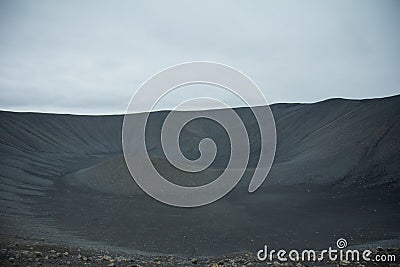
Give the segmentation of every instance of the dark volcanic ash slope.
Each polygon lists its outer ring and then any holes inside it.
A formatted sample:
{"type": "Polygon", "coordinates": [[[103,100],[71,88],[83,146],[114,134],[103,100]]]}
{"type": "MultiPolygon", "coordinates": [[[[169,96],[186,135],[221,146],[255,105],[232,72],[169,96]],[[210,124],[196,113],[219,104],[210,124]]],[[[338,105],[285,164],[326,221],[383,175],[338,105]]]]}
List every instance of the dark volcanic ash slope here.
{"type": "Polygon", "coordinates": [[[278,149],[274,164],[274,170],[271,174],[271,178],[275,176],[283,183],[291,184],[297,181],[316,183],[342,183],[346,184],[357,183],[364,185],[369,184],[397,183],[400,172],[400,122],[400,96],[390,98],[358,101],[351,101],[340,99],[333,99],[309,105],[290,105],[284,104],[275,106],[273,110],[277,122],[278,140],[278,149]]]}
{"type": "MultiPolygon", "coordinates": [[[[268,178],[269,182],[286,184],[303,183],[349,183],[356,182],[367,184],[396,182],[400,172],[400,122],[400,96],[388,98],[358,101],[333,99],[313,104],[278,104],[272,106],[277,128],[278,143],[273,169],[268,178]]],[[[9,186],[9,190],[18,187],[24,188],[25,184],[47,187],[59,177],[114,158],[122,153],[121,142],[121,134],[122,116],[86,116],[1,112],[0,117],[0,159],[2,186],[9,186]]],[[[213,124],[206,122],[200,122],[184,129],[183,133],[182,150],[189,158],[198,156],[197,144],[203,137],[215,137],[219,151],[218,159],[223,162],[216,167],[224,167],[224,159],[229,158],[229,143],[226,139],[226,134],[213,124]]],[[[149,149],[153,157],[162,157],[161,148],[157,139],[160,127],[168,112],[158,112],[151,115],[150,119],[152,124],[149,149]]],[[[244,120],[252,136],[252,157],[250,165],[255,166],[257,158],[258,134],[257,125],[247,108],[236,110],[244,120]]]]}
{"type": "MultiPolygon", "coordinates": [[[[276,104],[271,107],[276,121],[278,142],[275,160],[267,180],[256,194],[249,195],[244,188],[236,189],[226,198],[212,205],[190,211],[178,211],[171,207],[166,207],[145,196],[130,177],[122,157],[121,138],[122,116],[85,116],[0,112],[0,192],[1,227],[11,232],[19,227],[27,227],[13,222],[36,221],[32,218],[49,216],[52,227],[74,231],[81,237],[116,245],[154,252],[208,254],[255,248],[273,237],[252,231],[243,226],[251,223],[281,225],[287,236],[280,236],[287,241],[275,244],[302,245],[306,237],[290,233],[294,226],[283,222],[294,218],[280,217],[278,210],[274,222],[268,217],[258,217],[259,211],[253,209],[255,205],[274,205],[278,203],[284,207],[298,211],[304,209],[304,213],[292,216],[309,216],[308,212],[315,212],[314,201],[336,196],[337,190],[348,189],[358,193],[365,189],[386,192],[397,192],[399,187],[400,161],[400,96],[358,101],[338,99],[333,99],[311,104],[276,104]],[[311,189],[319,186],[337,188],[327,193],[311,197],[301,194],[288,196],[286,190],[283,198],[271,199],[269,188],[303,188],[311,189]],[[171,236],[149,238],[147,231],[158,232],[151,220],[157,220],[165,225],[181,223],[182,238],[175,239],[171,236]],[[81,218],[88,220],[96,219],[103,236],[91,229],[81,218]],[[123,214],[119,224],[106,218],[123,214]],[[185,231],[185,226],[199,224],[203,228],[185,231]],[[218,226],[219,219],[231,222],[221,230],[218,226]],[[192,235],[192,247],[185,242],[186,232],[192,235]],[[132,230],[127,220],[137,220],[136,230],[132,230]],[[127,216],[127,212],[133,213],[143,219],[127,216]],[[131,203],[129,196],[141,196],[131,203]],[[101,207],[121,213],[104,212],[101,207]],[[200,216],[206,221],[203,225],[197,221],[200,216]],[[176,247],[169,247],[172,239],[176,241],[176,247]],[[229,232],[230,237],[220,234],[221,231],[229,232]],[[293,200],[303,206],[292,206],[293,200]],[[79,204],[82,214],[74,209],[79,204]],[[146,214],[140,214],[146,206],[146,214]],[[94,198],[98,203],[92,204],[94,198]]],[[[187,178],[185,173],[177,172],[166,162],[159,144],[160,126],[168,112],[155,112],[150,115],[150,122],[148,130],[149,152],[160,171],[170,175],[173,181],[181,184],[204,183],[217,176],[229,158],[229,145],[226,134],[217,124],[204,120],[197,120],[185,127],[181,137],[182,152],[190,158],[196,158],[198,142],[205,137],[214,138],[218,147],[217,159],[208,171],[187,178]]],[[[248,108],[236,109],[250,132],[251,154],[248,173],[240,184],[247,187],[251,172],[258,159],[259,136],[256,123],[248,108]]],[[[381,230],[374,235],[358,239],[358,243],[399,237],[398,232],[390,230],[398,228],[399,217],[398,198],[389,200],[388,210],[379,216],[390,214],[391,218],[381,230]]],[[[327,231],[318,240],[315,244],[325,244],[331,232],[327,231]]],[[[343,232],[351,233],[352,226],[342,224],[343,232]]],[[[327,203],[333,207],[346,203],[344,197],[340,203],[327,203]]],[[[321,228],[322,223],[315,219],[316,228],[321,228]]],[[[314,229],[300,229],[305,235],[314,229]]],[[[360,213],[359,218],[369,217],[368,213],[360,213]]],[[[375,225],[364,225],[365,231],[375,225]]],[[[371,194],[369,200],[376,201],[371,194]]],[[[270,215],[275,213],[271,207],[270,215]]],[[[35,235],[35,229],[30,234],[35,235]]]]}

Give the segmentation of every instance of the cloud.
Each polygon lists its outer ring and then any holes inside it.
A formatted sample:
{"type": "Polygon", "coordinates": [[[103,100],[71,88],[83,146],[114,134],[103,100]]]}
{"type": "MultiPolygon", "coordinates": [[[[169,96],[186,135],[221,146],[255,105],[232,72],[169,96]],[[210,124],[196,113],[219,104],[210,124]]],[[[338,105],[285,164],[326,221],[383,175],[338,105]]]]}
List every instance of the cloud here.
{"type": "MultiPolygon", "coordinates": [[[[148,77],[170,65],[196,60],[215,61],[230,65],[242,71],[254,80],[264,92],[269,102],[312,102],[332,97],[365,98],[399,94],[400,70],[399,46],[400,6],[399,1],[358,1],[199,1],[147,1],[139,3],[135,1],[111,3],[107,1],[67,1],[63,2],[45,1],[26,2],[18,1],[1,1],[0,11],[0,109],[96,114],[123,113],[133,93],[148,77]]],[[[159,108],[168,108],[174,102],[171,97],[159,108]]],[[[238,104],[229,97],[225,98],[233,105],[238,104]]],[[[202,90],[213,95],[213,89],[202,90]]],[[[194,94],[188,90],[188,98],[194,94]]]]}

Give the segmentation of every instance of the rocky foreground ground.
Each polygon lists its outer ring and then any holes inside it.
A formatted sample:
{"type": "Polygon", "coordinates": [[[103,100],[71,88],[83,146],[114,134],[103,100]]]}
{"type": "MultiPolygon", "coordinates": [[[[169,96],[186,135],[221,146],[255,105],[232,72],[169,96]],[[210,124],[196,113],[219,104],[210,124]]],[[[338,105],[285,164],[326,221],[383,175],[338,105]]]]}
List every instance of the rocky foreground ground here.
{"type": "Polygon", "coordinates": [[[187,258],[175,256],[154,256],[123,253],[117,253],[104,250],[88,249],[50,245],[43,242],[36,242],[29,244],[21,244],[17,242],[1,244],[0,259],[0,266],[132,266],[205,266],[214,267],[237,266],[294,266],[298,267],[305,266],[374,266],[400,266],[399,259],[400,249],[385,249],[379,248],[374,251],[374,254],[392,254],[396,255],[396,262],[388,262],[384,263],[372,262],[331,262],[327,260],[318,263],[306,262],[289,262],[283,263],[276,261],[268,262],[262,262],[258,261],[253,253],[239,253],[215,257],[206,258],[202,257],[198,258],[187,258]]]}

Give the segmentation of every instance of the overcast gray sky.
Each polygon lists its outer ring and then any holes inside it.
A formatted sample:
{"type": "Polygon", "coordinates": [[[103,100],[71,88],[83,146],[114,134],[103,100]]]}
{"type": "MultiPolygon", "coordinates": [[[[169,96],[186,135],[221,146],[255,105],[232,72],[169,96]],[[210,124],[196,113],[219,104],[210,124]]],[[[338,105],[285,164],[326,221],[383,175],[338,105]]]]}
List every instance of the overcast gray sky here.
{"type": "MultiPolygon", "coordinates": [[[[150,1],[6,1],[0,0],[0,109],[7,110],[89,114],[107,114],[124,112],[133,93],[148,77],[171,65],[194,60],[214,61],[230,65],[242,71],[257,83],[270,103],[283,102],[313,102],[333,97],[354,98],[369,98],[400,94],[400,1],[363,1],[150,1]]],[[[168,108],[174,101],[195,95],[200,89],[179,91],[167,98],[159,108],[168,108]]],[[[217,91],[216,94],[235,106],[238,102],[233,97],[217,91]]],[[[206,95],[216,93],[210,88],[201,88],[201,93],[206,95]]]]}

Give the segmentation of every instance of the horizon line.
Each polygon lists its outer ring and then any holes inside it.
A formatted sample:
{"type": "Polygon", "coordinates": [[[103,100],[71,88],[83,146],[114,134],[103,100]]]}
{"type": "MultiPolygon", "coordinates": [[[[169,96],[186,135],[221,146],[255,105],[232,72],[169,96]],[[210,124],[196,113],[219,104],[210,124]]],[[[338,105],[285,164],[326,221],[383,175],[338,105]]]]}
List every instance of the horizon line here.
{"type": "MultiPolygon", "coordinates": [[[[335,100],[352,101],[360,101],[377,100],[391,98],[396,97],[400,97],[400,93],[392,95],[379,97],[363,98],[359,99],[353,98],[333,97],[320,100],[313,102],[282,102],[269,104],[268,106],[273,106],[289,104],[290,105],[307,105],[321,103],[327,101],[335,100]]],[[[0,112],[21,113],[39,114],[58,115],[84,116],[117,116],[126,115],[126,112],[122,113],[79,113],[59,112],[61,113],[53,112],[47,112],[31,110],[14,110],[0,109],[0,112]]],[[[234,107],[222,108],[198,109],[178,109],[174,111],[185,112],[209,111],[213,111],[229,109],[255,108],[263,107],[265,106],[251,106],[253,107],[245,106],[232,106],[234,107]]],[[[138,114],[160,112],[169,112],[174,109],[156,109],[152,111],[140,111],[133,113],[129,114],[138,114]]]]}

